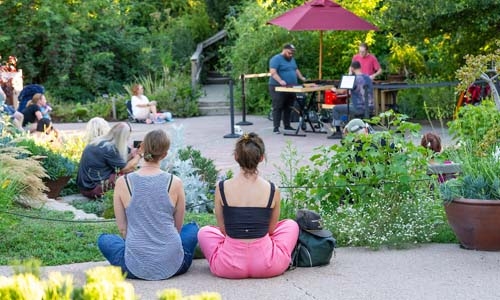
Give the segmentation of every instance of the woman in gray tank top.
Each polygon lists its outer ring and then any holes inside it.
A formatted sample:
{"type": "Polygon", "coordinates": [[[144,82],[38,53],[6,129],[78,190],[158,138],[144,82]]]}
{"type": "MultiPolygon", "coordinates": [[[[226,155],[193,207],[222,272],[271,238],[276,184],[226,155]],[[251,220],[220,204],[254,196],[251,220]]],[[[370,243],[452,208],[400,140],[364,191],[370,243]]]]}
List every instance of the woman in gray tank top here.
{"type": "Polygon", "coordinates": [[[191,265],[197,241],[198,225],[194,222],[183,225],[185,210],[185,195],[182,182],[179,178],[160,169],[160,161],[166,157],[170,145],[170,141],[163,130],[153,130],[146,135],[143,142],[138,151],[145,161],[140,169],[117,180],[114,192],[114,208],[116,220],[121,236],[110,234],[102,234],[98,239],[98,246],[105,258],[113,265],[121,267],[128,278],[136,278],[148,280],[163,280],[186,272],[191,265]]]}

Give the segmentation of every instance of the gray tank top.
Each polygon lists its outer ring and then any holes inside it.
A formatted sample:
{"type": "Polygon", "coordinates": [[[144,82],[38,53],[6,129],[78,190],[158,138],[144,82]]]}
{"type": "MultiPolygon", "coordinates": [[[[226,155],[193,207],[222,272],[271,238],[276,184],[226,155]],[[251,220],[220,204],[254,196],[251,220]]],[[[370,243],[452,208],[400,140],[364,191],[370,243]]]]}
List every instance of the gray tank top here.
{"type": "Polygon", "coordinates": [[[167,190],[172,176],[173,175],[163,172],[159,175],[143,176],[136,173],[131,173],[125,178],[130,184],[131,198],[130,205],[126,208],[127,226],[127,234],[125,244],[125,263],[127,267],[135,276],[148,280],[162,280],[172,276],[179,270],[184,258],[184,253],[179,233],[174,224],[174,209],[167,190]]]}

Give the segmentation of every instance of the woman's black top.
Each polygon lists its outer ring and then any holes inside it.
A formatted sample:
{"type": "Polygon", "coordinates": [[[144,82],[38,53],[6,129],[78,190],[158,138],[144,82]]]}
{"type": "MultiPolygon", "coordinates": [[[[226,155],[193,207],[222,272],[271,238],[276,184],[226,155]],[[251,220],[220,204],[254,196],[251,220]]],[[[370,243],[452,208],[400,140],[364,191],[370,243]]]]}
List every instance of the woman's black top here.
{"type": "Polygon", "coordinates": [[[275,192],[275,187],[273,183],[270,183],[271,187],[271,190],[267,206],[265,207],[234,207],[228,206],[224,192],[224,181],[219,181],[219,187],[223,204],[223,213],[225,230],[227,235],[232,238],[243,239],[259,238],[264,236],[268,233],[271,215],[272,211],[271,207],[275,192]]]}

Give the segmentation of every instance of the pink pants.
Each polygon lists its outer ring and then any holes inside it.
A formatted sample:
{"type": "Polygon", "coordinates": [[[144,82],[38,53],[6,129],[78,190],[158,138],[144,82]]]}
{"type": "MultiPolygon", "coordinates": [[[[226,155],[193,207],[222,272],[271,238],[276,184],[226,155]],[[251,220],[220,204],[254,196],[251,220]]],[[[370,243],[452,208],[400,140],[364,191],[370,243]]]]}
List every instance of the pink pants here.
{"type": "Polygon", "coordinates": [[[223,235],[218,227],[212,226],[205,226],[200,229],[198,233],[198,240],[201,249],[209,263],[210,269],[213,274],[219,277],[235,279],[244,278],[264,278],[276,276],[284,273],[287,269],[290,263],[291,257],[291,253],[297,243],[299,228],[295,221],[287,219],[279,221],[273,234],[271,235],[267,234],[263,237],[251,242],[231,238],[223,235]]]}

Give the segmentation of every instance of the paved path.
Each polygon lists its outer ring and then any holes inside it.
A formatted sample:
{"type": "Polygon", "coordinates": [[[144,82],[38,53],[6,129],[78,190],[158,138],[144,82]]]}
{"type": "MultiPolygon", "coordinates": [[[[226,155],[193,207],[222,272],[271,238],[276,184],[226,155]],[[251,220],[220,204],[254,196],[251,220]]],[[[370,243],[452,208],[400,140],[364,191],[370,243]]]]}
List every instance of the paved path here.
{"type": "MultiPolygon", "coordinates": [[[[132,123],[133,130],[131,140],[141,140],[148,131],[154,128],[161,128],[167,131],[175,142],[175,136],[181,133],[184,145],[190,145],[199,150],[206,157],[213,159],[217,167],[222,174],[229,170],[238,171],[238,166],[233,158],[233,151],[236,138],[227,138],[223,137],[232,134],[230,116],[205,116],[200,117],[181,119],[176,118],[174,122],[162,124],[152,124],[132,123]]],[[[278,135],[272,133],[273,125],[265,116],[246,116],[246,120],[253,124],[240,127],[246,132],[255,132],[262,137],[266,145],[267,161],[260,165],[261,174],[274,181],[279,182],[278,170],[284,166],[281,156],[288,143],[297,148],[298,153],[301,158],[299,165],[307,164],[310,156],[318,146],[337,144],[340,140],[329,140],[326,133],[320,133],[306,132],[307,136],[303,137],[278,135]]],[[[65,123],[56,125],[64,134],[83,133],[86,123],[65,123]]],[[[437,126],[433,128],[424,122],[422,132],[435,131],[442,136],[444,144],[449,144],[450,140],[446,130],[437,126]]],[[[242,116],[238,115],[234,117],[234,123],[242,122],[242,116]]],[[[416,143],[420,143],[420,137],[411,137],[416,143]]],[[[292,126],[296,127],[298,123],[292,123],[292,126]]]]}
{"type": "MultiPolygon", "coordinates": [[[[225,300],[256,300],[279,299],[296,300],[311,299],[317,300],[346,299],[368,299],[372,300],[383,299],[434,299],[467,300],[476,299],[487,300],[500,299],[500,252],[483,252],[460,249],[458,245],[442,244],[428,244],[405,250],[384,250],[376,251],[360,248],[339,248],[330,265],[324,267],[295,269],[275,278],[234,280],[217,278],[211,275],[206,260],[195,260],[188,273],[168,280],[152,282],[137,280],[127,280],[134,285],[136,293],[146,300],[156,299],[156,292],[169,288],[177,288],[182,290],[184,295],[191,295],[206,291],[219,292],[225,300]]],[[[65,274],[72,274],[77,286],[85,283],[84,271],[95,266],[107,266],[107,262],[94,262],[42,268],[44,275],[51,271],[59,271],[65,274]]],[[[0,267],[0,275],[11,275],[12,271],[10,267],[0,267]]]]}

